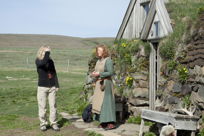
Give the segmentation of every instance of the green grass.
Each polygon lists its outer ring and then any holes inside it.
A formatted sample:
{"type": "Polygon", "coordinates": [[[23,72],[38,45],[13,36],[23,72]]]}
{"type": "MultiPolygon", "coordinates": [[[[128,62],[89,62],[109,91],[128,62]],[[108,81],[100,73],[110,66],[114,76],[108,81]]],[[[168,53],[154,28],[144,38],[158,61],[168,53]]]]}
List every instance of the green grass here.
{"type": "Polygon", "coordinates": [[[130,117],[129,117],[127,121],[128,123],[139,124],[141,123],[141,117],[139,116],[136,117],[132,116],[130,117]]]}
{"type": "Polygon", "coordinates": [[[17,115],[11,114],[7,115],[3,114],[5,115],[0,115],[0,130],[15,129],[19,128],[25,130],[30,130],[34,129],[39,126],[39,124],[38,120],[34,119],[31,120],[31,118],[28,119],[27,117],[21,117],[17,115]]]}
{"type": "MultiPolygon", "coordinates": [[[[127,121],[127,123],[137,124],[141,124],[141,116],[130,116],[127,121]]],[[[150,126],[154,125],[154,123],[149,121],[145,121],[144,124],[146,126],[150,126]]]]}
{"type": "MultiPolygon", "coordinates": [[[[12,131],[19,129],[22,131],[35,133],[37,131],[39,134],[39,121],[37,117],[38,115],[37,98],[36,100],[37,92],[37,75],[36,70],[17,70],[7,69],[9,70],[2,69],[0,72],[0,110],[0,130],[2,133],[7,130],[12,131]],[[23,120],[25,116],[29,120],[23,120]],[[33,119],[35,120],[30,120],[33,119]]],[[[81,113],[83,109],[85,104],[84,104],[83,100],[79,99],[80,93],[82,92],[82,88],[84,83],[86,72],[70,73],[72,72],[58,72],[58,76],[60,84],[60,89],[57,94],[57,103],[58,113],[63,112],[75,113],[77,112],[81,113]]],[[[59,123],[64,127],[71,124],[67,121],[63,122],[62,117],[58,117],[59,123]]],[[[66,134],[63,134],[59,133],[54,135],[66,135],[70,133],[74,134],[76,132],[66,132],[66,134]]],[[[76,136],[79,135],[77,131],[76,136]]],[[[43,133],[38,135],[44,135],[43,133]]],[[[67,131],[72,131],[68,129],[67,131]]]]}
{"type": "Polygon", "coordinates": [[[182,41],[182,37],[185,33],[188,34],[189,34],[189,30],[187,28],[190,24],[190,26],[195,25],[195,20],[197,20],[198,15],[200,8],[204,6],[204,1],[185,0],[177,1],[171,0],[170,3],[167,4],[167,8],[169,12],[170,16],[174,23],[173,27],[173,31],[174,31],[171,35],[164,39],[165,40],[161,43],[162,45],[160,49],[160,53],[163,59],[170,60],[174,58],[176,50],[177,45],[181,44],[179,43],[183,43],[186,41],[182,41]]]}
{"type": "MultiPolygon", "coordinates": [[[[0,109],[0,131],[20,129],[23,131],[32,131],[39,130],[39,121],[37,117],[38,115],[37,98],[36,100],[37,92],[37,75],[36,71],[32,70],[13,70],[0,70],[0,109]]],[[[58,113],[63,112],[67,112],[72,113],[81,112],[83,108],[84,104],[83,100],[80,100],[79,97],[82,90],[83,85],[85,77],[85,73],[58,72],[58,76],[60,84],[60,89],[57,95],[57,101],[58,113]]],[[[64,127],[71,123],[59,116],[58,120],[60,125],[64,127]]]]}
{"type": "MultiPolygon", "coordinates": [[[[16,71],[8,70],[1,70],[0,73],[0,103],[1,101],[0,110],[0,114],[12,114],[14,113],[18,115],[24,115],[34,117],[38,116],[37,115],[37,101],[36,97],[37,93],[37,75],[36,71],[30,71],[14,70],[16,71]]],[[[78,103],[76,103],[80,101],[79,96],[82,91],[82,89],[85,77],[85,73],[77,73],[59,72],[58,75],[59,80],[60,84],[60,89],[58,93],[57,94],[57,99],[58,109],[62,111],[70,112],[77,111],[78,103]]]]}
{"type": "Polygon", "coordinates": [[[87,131],[88,136],[104,136],[101,134],[99,134],[93,131],[87,131]]]}
{"type": "Polygon", "coordinates": [[[143,135],[146,136],[155,136],[157,135],[152,132],[147,132],[143,135]]]}

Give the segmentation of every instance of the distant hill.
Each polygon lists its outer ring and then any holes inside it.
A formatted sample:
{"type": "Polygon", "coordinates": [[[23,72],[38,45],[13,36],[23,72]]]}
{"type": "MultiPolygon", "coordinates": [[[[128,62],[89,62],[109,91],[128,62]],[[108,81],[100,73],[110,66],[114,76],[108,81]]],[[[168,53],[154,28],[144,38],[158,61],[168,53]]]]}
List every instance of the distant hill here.
{"type": "Polygon", "coordinates": [[[55,61],[56,66],[59,72],[60,71],[67,71],[68,63],[67,61],[69,60],[69,71],[73,71],[77,72],[81,71],[85,71],[87,70],[88,60],[92,53],[96,45],[106,43],[104,44],[112,45],[113,43],[114,38],[84,38],[74,37],[55,35],[50,35],[18,34],[0,34],[0,57],[1,59],[0,68],[11,69],[13,68],[18,69],[35,69],[35,64],[33,63],[36,57],[36,55],[37,51],[40,46],[47,45],[51,47],[52,51],[52,57],[55,61]]]}
{"type": "Polygon", "coordinates": [[[66,36],[56,35],[48,35],[30,34],[0,34],[0,47],[34,47],[39,47],[43,45],[47,45],[52,47],[61,48],[86,48],[91,46],[91,48],[96,45],[98,44],[102,44],[102,43],[111,45],[113,42],[114,38],[83,38],[66,36]]]}

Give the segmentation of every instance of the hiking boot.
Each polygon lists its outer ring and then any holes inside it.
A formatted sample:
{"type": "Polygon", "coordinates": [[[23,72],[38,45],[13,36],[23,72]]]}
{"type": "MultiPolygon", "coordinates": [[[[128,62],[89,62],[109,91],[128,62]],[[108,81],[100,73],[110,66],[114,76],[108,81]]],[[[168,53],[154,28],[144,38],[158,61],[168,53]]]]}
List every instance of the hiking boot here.
{"type": "Polygon", "coordinates": [[[44,125],[45,126],[41,126],[40,129],[42,131],[46,131],[47,129],[48,128],[44,125]]]}
{"type": "Polygon", "coordinates": [[[57,124],[53,124],[55,125],[52,125],[52,129],[55,131],[60,131],[60,129],[57,124]]]}

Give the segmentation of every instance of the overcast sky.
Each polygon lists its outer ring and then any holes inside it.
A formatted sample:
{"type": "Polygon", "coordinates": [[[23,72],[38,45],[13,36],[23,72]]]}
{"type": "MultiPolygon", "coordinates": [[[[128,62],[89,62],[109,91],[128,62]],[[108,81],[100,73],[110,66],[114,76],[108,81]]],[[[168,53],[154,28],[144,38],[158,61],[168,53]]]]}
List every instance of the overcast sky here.
{"type": "Polygon", "coordinates": [[[51,34],[72,36],[79,37],[115,37],[121,24],[130,0],[1,0],[0,5],[0,33],[31,34],[51,34]]]}

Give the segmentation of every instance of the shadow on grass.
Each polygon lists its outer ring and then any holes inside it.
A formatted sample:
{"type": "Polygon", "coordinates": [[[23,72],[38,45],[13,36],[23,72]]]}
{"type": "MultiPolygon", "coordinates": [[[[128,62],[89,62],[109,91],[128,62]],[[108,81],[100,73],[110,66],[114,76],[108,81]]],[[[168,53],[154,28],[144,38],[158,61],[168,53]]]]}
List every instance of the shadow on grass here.
{"type": "Polygon", "coordinates": [[[60,128],[64,126],[70,125],[71,123],[68,119],[64,118],[61,118],[58,122],[60,128]]]}

